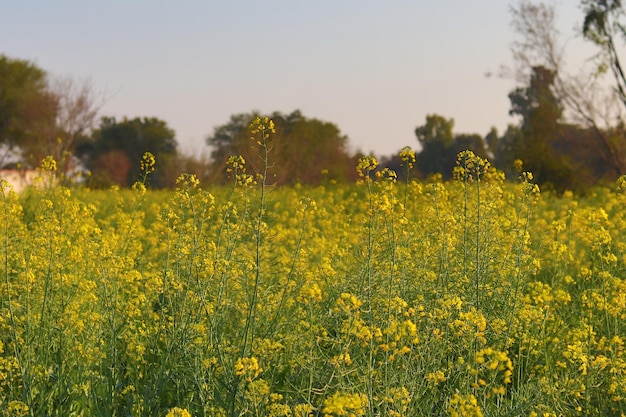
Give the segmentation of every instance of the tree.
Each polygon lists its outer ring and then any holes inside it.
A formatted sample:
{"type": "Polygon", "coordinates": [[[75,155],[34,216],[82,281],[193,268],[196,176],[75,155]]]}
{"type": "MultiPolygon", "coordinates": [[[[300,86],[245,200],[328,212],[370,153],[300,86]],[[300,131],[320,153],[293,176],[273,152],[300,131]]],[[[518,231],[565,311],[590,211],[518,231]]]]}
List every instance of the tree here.
{"type": "Polygon", "coordinates": [[[621,0],[582,0],[581,4],[584,11],[585,17],[582,30],[583,36],[598,46],[601,50],[600,59],[600,68],[604,70],[607,66],[611,71],[614,77],[616,87],[620,98],[626,108],[626,78],[616,46],[616,38],[621,37],[626,39],[626,32],[624,24],[619,20],[624,16],[621,0]]]}
{"type": "MultiPolygon", "coordinates": [[[[271,144],[270,161],[270,173],[272,181],[278,184],[291,184],[295,183],[316,184],[326,179],[344,180],[352,177],[353,165],[347,150],[348,139],[335,124],[315,119],[308,119],[297,110],[289,114],[275,112],[268,116],[274,121],[277,132],[271,144]]],[[[227,124],[216,127],[213,134],[207,138],[207,144],[212,147],[211,158],[214,169],[213,176],[215,180],[222,181],[226,180],[225,163],[229,156],[240,155],[244,157],[251,172],[261,172],[263,162],[259,157],[258,152],[249,130],[249,124],[260,114],[252,113],[232,115],[227,124]]]]}
{"type": "Polygon", "coordinates": [[[145,152],[151,152],[157,158],[157,165],[152,184],[157,187],[165,185],[160,180],[159,160],[177,155],[177,144],[174,131],[168,127],[166,122],[155,118],[137,118],[131,119],[125,118],[119,122],[113,117],[102,117],[99,128],[94,133],[92,141],[82,142],[79,148],[79,153],[83,156],[86,166],[93,172],[94,182],[102,184],[113,183],[128,186],[140,179],[140,160],[145,152]]]}
{"type": "Polygon", "coordinates": [[[55,78],[49,88],[53,96],[56,97],[57,109],[54,121],[55,135],[47,137],[47,147],[44,152],[44,156],[51,155],[58,161],[64,161],[62,168],[64,172],[68,172],[72,166],[72,157],[78,144],[89,139],[103,100],[101,96],[95,93],[92,84],[87,80],[79,80],[72,78],[55,78]]]}
{"type": "MultiPolygon", "coordinates": [[[[561,106],[563,121],[578,124],[588,131],[584,136],[588,142],[586,147],[596,153],[608,169],[607,175],[618,176],[626,169],[622,144],[618,138],[623,135],[614,135],[615,120],[620,120],[622,111],[616,106],[612,96],[605,94],[596,73],[591,73],[584,68],[579,69],[578,75],[573,75],[565,71],[565,46],[559,39],[559,33],[556,29],[554,8],[543,3],[536,3],[526,0],[522,0],[511,8],[512,18],[512,26],[517,36],[512,45],[513,56],[516,68],[515,74],[517,82],[527,85],[532,76],[538,76],[533,69],[541,67],[551,72],[551,90],[561,106]]],[[[594,3],[603,4],[608,2],[602,0],[596,1],[583,0],[590,8],[594,3]]],[[[586,20],[585,30],[591,37],[593,25],[586,20]]],[[[580,141],[569,141],[570,146],[580,141]]]]}
{"type": "Polygon", "coordinates": [[[39,117],[31,130],[33,135],[23,140],[19,144],[23,160],[32,166],[37,166],[44,157],[51,156],[59,163],[59,170],[64,173],[68,173],[74,164],[74,151],[78,143],[89,140],[102,100],[97,98],[91,84],[87,81],[81,81],[71,78],[55,78],[47,83],[45,94],[47,101],[40,104],[41,108],[38,111],[39,117]]]}
{"type": "Polygon", "coordinates": [[[250,136],[248,128],[255,117],[260,115],[257,113],[240,114],[231,115],[229,122],[223,125],[216,127],[212,136],[207,137],[206,142],[212,149],[211,154],[211,158],[214,164],[219,165],[220,174],[229,156],[234,155],[241,154],[249,148],[250,136]]]}
{"type": "Polygon", "coordinates": [[[165,158],[162,155],[157,162],[159,173],[159,185],[169,188],[176,188],[176,182],[182,172],[195,175],[202,185],[210,182],[210,159],[208,155],[203,153],[190,155],[182,153],[178,153],[175,155],[167,154],[165,158]]]}
{"type": "Polygon", "coordinates": [[[426,123],[416,128],[415,133],[422,148],[416,158],[416,164],[421,173],[425,176],[436,173],[442,174],[443,178],[450,178],[456,162],[456,158],[458,153],[464,150],[471,150],[480,157],[487,157],[483,139],[478,135],[474,134],[470,135],[466,134],[457,135],[453,135],[454,120],[436,114],[426,115],[426,123]]]}
{"type": "Polygon", "coordinates": [[[426,123],[416,128],[415,132],[417,139],[421,146],[421,150],[416,158],[416,165],[423,175],[429,175],[435,173],[440,173],[447,177],[451,175],[452,169],[448,169],[451,162],[449,149],[454,140],[453,133],[454,120],[445,118],[436,114],[426,115],[426,123]]]}
{"type": "Polygon", "coordinates": [[[80,139],[88,137],[92,128],[102,100],[99,100],[90,83],[77,81],[71,78],[61,78],[51,79],[44,70],[27,61],[11,59],[5,56],[0,56],[0,142],[8,148],[17,150],[24,162],[31,166],[37,166],[44,157],[50,155],[58,161],[65,161],[60,167],[62,171],[67,172],[71,166],[73,150],[80,139]]]}
{"type": "Polygon", "coordinates": [[[27,147],[38,140],[41,130],[46,128],[47,122],[56,112],[56,102],[47,89],[47,76],[44,70],[25,60],[12,59],[0,54],[0,142],[12,149],[16,147],[27,147]]]}
{"type": "Polygon", "coordinates": [[[568,169],[567,158],[563,153],[556,154],[555,146],[561,136],[561,128],[560,121],[563,112],[561,104],[552,89],[555,77],[555,72],[545,67],[539,66],[534,68],[528,87],[519,87],[509,94],[511,105],[510,114],[522,116],[520,134],[513,146],[514,158],[522,160],[526,169],[532,172],[538,183],[543,184],[552,184],[557,188],[562,190],[571,186],[572,171],[568,169]]]}
{"type": "Polygon", "coordinates": [[[504,172],[507,178],[515,178],[518,174],[514,162],[516,158],[515,153],[515,146],[521,139],[521,128],[514,124],[509,124],[503,135],[500,138],[496,129],[491,130],[486,137],[489,150],[492,156],[493,164],[496,168],[504,172]]]}

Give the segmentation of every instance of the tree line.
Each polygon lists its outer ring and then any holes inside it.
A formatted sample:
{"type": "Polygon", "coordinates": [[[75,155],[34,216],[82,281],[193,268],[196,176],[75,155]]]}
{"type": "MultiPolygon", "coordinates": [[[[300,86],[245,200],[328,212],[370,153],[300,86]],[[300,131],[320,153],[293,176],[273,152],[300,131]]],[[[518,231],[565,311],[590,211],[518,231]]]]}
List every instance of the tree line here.
{"type": "MultiPolygon", "coordinates": [[[[347,138],[334,123],[307,117],[299,111],[261,115],[255,112],[236,114],[205,139],[211,153],[205,157],[191,156],[180,152],[175,133],[165,121],[152,117],[98,117],[103,101],[88,82],[54,78],[32,62],[0,55],[0,164],[3,168],[36,167],[45,156],[52,155],[68,178],[79,169],[89,172],[86,182],[90,187],[129,186],[140,177],[139,162],[144,152],[152,152],[159,161],[151,183],[155,187],[173,187],[179,172],[195,173],[203,182],[218,184],[230,181],[225,163],[231,155],[242,155],[253,172],[259,160],[250,138],[249,123],[258,116],[270,116],[278,131],[272,144],[271,179],[276,184],[314,184],[355,180],[355,163],[362,154],[350,152],[347,138]]],[[[485,135],[454,133],[454,120],[432,113],[415,130],[418,152],[411,177],[426,178],[435,173],[450,178],[459,151],[470,149],[506,173],[508,178],[515,178],[515,160],[523,161],[525,170],[531,171],[539,184],[560,192],[567,190],[582,192],[598,182],[613,180],[626,172],[626,131],[622,116],[626,107],[626,77],[619,56],[620,42],[626,40],[623,19],[624,11],[620,0],[580,0],[584,21],[579,33],[598,48],[593,67],[574,76],[566,71],[563,43],[556,29],[554,7],[544,3],[522,0],[511,6],[512,25],[516,38],[512,46],[514,66],[509,72],[519,86],[509,93],[510,111],[519,120],[501,133],[493,129],[485,135]],[[602,88],[603,74],[607,74],[612,86],[609,92],[602,88]]],[[[404,175],[399,156],[383,157],[381,166],[391,168],[404,175]]]]}

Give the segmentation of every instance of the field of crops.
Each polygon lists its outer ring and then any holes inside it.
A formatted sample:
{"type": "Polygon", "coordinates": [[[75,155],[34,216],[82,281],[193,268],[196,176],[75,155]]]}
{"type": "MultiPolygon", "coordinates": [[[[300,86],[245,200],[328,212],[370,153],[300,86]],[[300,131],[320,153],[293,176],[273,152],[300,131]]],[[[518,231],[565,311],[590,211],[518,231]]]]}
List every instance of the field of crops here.
{"type": "MultiPolygon", "coordinates": [[[[515,184],[469,153],[462,153],[452,182],[398,182],[389,170],[373,174],[376,161],[365,157],[357,165],[362,179],[357,185],[276,188],[263,181],[270,176],[247,176],[241,159],[231,158],[233,185],[202,191],[193,176],[181,175],[177,191],[147,191],[140,181],[132,190],[89,191],[43,184],[18,196],[3,185],[0,224],[0,416],[509,416],[626,416],[626,210],[620,182],[584,197],[542,195],[523,172],[515,184]]],[[[149,157],[142,164],[147,175],[153,162],[149,157]]]]}

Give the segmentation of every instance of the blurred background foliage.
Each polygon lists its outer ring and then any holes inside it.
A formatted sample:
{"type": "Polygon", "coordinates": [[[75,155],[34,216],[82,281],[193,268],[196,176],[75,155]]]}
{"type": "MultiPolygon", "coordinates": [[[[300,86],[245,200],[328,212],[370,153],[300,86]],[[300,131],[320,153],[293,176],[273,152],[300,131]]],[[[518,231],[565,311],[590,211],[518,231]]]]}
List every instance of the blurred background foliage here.
{"type": "MultiPolygon", "coordinates": [[[[493,128],[486,134],[454,132],[454,119],[437,114],[428,114],[422,124],[415,128],[417,160],[410,174],[413,178],[427,178],[435,173],[449,179],[459,151],[468,150],[489,160],[510,178],[515,178],[514,160],[520,159],[541,187],[561,193],[568,190],[583,194],[592,186],[614,180],[626,171],[624,112],[626,108],[626,81],[619,53],[626,36],[623,27],[624,10],[621,1],[580,0],[580,9],[584,22],[577,32],[596,47],[597,54],[591,58],[593,65],[570,72],[565,62],[565,45],[555,26],[555,5],[548,3],[521,0],[511,6],[513,68],[504,68],[501,76],[514,79],[516,86],[509,94],[511,115],[518,116],[502,133],[493,128]]],[[[81,181],[93,188],[133,185],[139,175],[135,168],[144,151],[157,156],[157,171],[150,185],[155,188],[172,187],[179,172],[193,173],[204,183],[220,184],[227,180],[224,164],[230,155],[242,155],[252,172],[260,160],[251,149],[249,125],[259,112],[235,114],[205,138],[207,153],[188,155],[180,151],[174,130],[163,120],[150,116],[117,118],[99,114],[106,98],[96,93],[89,82],[69,78],[58,79],[28,60],[0,55],[0,167],[7,169],[33,169],[47,155],[53,156],[65,178],[75,178],[82,172],[81,181]]],[[[336,124],[305,115],[299,109],[288,113],[276,112],[265,114],[275,121],[278,132],[272,143],[271,180],[279,185],[354,181],[354,164],[363,153],[350,147],[349,139],[336,124]]],[[[406,175],[397,156],[376,155],[381,162],[381,169],[388,167],[406,175]]]]}

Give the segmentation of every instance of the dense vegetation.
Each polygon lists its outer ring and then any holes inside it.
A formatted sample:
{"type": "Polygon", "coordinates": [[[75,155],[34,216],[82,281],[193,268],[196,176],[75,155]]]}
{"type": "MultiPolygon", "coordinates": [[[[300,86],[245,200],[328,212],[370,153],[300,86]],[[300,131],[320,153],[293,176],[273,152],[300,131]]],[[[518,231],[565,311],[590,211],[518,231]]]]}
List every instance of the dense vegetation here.
{"type": "MultiPolygon", "coordinates": [[[[46,179],[55,164],[47,159],[40,187],[18,196],[3,185],[0,305],[0,416],[80,415],[209,416],[360,416],[548,416],[571,415],[618,416],[626,414],[626,356],[623,325],[626,314],[624,181],[612,188],[598,188],[585,198],[540,194],[529,173],[519,172],[519,184],[505,183],[503,174],[470,152],[459,153],[452,182],[397,181],[393,171],[376,171],[376,159],[364,156],[356,167],[361,179],[357,185],[273,188],[260,177],[247,175],[242,157],[230,159],[231,186],[201,190],[194,176],[180,175],[176,191],[148,191],[140,181],[130,190],[96,191],[56,187],[46,179]]],[[[262,121],[255,129],[262,150],[273,127],[262,121]]],[[[154,159],[147,154],[142,163],[144,178],[154,170],[154,159]]],[[[401,156],[407,170],[414,160],[414,154],[406,149],[401,156]]]]}
{"type": "MultiPolygon", "coordinates": [[[[525,70],[522,84],[510,93],[511,112],[520,118],[501,135],[494,129],[486,135],[454,133],[454,120],[433,113],[415,130],[420,152],[407,148],[384,160],[348,151],[348,138],[332,123],[293,113],[274,112],[271,119],[253,112],[235,115],[205,139],[212,150],[208,161],[179,154],[174,131],[164,121],[149,117],[96,119],[98,110],[88,87],[70,82],[53,85],[45,71],[28,62],[0,56],[0,140],[3,168],[41,167],[38,182],[19,195],[4,181],[0,181],[0,416],[487,416],[626,416],[626,279],[626,129],[620,118],[599,114],[586,89],[564,76],[552,31],[552,9],[523,0],[513,9],[515,30],[524,38],[513,50],[525,70]],[[85,182],[70,182],[79,167],[91,171],[85,182]],[[601,117],[616,123],[600,125],[601,117]]],[[[626,108],[626,81],[614,44],[624,33],[621,1],[581,0],[585,18],[583,34],[601,49],[600,63],[614,75],[619,106],[626,108]]]]}

